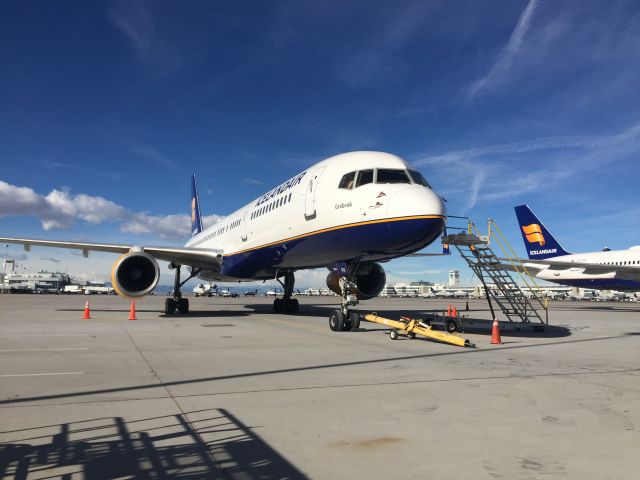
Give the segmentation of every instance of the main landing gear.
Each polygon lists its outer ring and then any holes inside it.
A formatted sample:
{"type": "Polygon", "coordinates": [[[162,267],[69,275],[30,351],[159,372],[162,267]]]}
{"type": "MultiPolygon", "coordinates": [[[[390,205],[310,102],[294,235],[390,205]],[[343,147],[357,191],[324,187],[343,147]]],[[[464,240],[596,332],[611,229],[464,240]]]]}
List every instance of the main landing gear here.
{"type": "Polygon", "coordinates": [[[283,298],[277,298],[274,300],[273,307],[275,313],[297,313],[299,310],[299,303],[297,299],[291,299],[295,282],[295,277],[293,272],[289,272],[284,275],[284,283],[277,278],[275,279],[283,286],[284,292],[283,298]]]}
{"type": "Polygon", "coordinates": [[[180,275],[181,265],[170,263],[169,268],[175,269],[174,286],[172,297],[166,298],[165,303],[164,313],[168,315],[174,314],[177,308],[179,313],[186,314],[189,312],[189,302],[187,298],[182,298],[180,289],[186,282],[197,275],[202,269],[193,268],[191,273],[187,279],[182,282],[180,280],[180,275]]]}
{"type": "Polygon", "coordinates": [[[343,264],[338,264],[331,269],[340,275],[339,280],[341,295],[341,304],[339,309],[332,310],[329,320],[329,326],[332,331],[347,331],[359,329],[360,321],[359,313],[350,311],[350,307],[356,306],[359,302],[356,295],[357,287],[347,276],[347,267],[343,264]]]}

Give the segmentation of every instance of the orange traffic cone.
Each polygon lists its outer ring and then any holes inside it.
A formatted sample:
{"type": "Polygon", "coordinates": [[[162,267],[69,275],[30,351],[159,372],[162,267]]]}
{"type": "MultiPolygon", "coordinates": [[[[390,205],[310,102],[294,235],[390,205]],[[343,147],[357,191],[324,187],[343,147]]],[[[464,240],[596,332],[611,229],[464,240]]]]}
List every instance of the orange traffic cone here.
{"type": "Polygon", "coordinates": [[[135,301],[136,300],[132,300],[131,305],[130,311],[129,320],[136,320],[135,301]]]}
{"type": "Polygon", "coordinates": [[[447,317],[451,317],[451,304],[448,304],[447,313],[447,317]]]}
{"type": "Polygon", "coordinates": [[[456,308],[455,305],[452,307],[452,311],[451,316],[454,317],[458,317],[458,313],[456,308]]]}
{"type": "Polygon", "coordinates": [[[494,321],[492,327],[492,333],[491,344],[502,344],[501,338],[499,330],[499,325],[497,319],[494,318],[494,321]]]}
{"type": "Polygon", "coordinates": [[[89,301],[86,301],[85,304],[84,312],[83,316],[83,320],[90,319],[91,319],[90,312],[89,301]]]}

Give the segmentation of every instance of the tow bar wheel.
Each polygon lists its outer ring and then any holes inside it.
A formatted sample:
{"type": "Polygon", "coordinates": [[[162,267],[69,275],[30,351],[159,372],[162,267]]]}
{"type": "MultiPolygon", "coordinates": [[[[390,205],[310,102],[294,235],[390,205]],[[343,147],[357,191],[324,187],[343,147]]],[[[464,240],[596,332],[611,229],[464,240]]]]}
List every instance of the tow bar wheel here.
{"type": "Polygon", "coordinates": [[[393,340],[394,340],[398,339],[399,335],[397,331],[398,330],[391,330],[389,333],[390,338],[393,340]]]}
{"type": "Polygon", "coordinates": [[[450,333],[455,333],[458,329],[458,325],[455,319],[450,318],[445,321],[445,330],[450,333]]]}
{"type": "Polygon", "coordinates": [[[333,309],[329,318],[329,326],[332,331],[342,331],[344,327],[344,316],[341,310],[335,309],[334,311],[333,309]]]}

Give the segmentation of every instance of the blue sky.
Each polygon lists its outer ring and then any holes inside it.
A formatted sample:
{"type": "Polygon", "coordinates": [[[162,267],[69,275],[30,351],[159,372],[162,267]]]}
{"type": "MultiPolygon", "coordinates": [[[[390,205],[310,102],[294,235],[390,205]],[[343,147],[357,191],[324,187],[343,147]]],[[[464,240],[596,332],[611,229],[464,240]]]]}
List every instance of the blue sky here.
{"type": "MultiPolygon", "coordinates": [[[[639,243],[640,81],[640,7],[635,1],[513,1],[315,2],[306,1],[250,2],[3,2],[1,9],[0,142],[0,229],[1,235],[151,244],[182,244],[188,234],[189,175],[194,171],[198,177],[203,214],[212,222],[317,161],[344,151],[367,149],[393,152],[414,163],[447,200],[450,215],[469,215],[482,227],[491,216],[524,255],[512,206],[527,202],[570,251],[626,248],[639,243]]],[[[7,250],[28,268],[67,269],[86,278],[105,276],[114,258],[97,254],[86,261],[65,251],[38,249],[25,256],[16,245],[7,250]]],[[[400,259],[386,265],[391,280],[445,280],[447,269],[463,267],[459,258],[400,259]]],[[[321,284],[324,272],[303,275],[301,282],[321,284]]]]}

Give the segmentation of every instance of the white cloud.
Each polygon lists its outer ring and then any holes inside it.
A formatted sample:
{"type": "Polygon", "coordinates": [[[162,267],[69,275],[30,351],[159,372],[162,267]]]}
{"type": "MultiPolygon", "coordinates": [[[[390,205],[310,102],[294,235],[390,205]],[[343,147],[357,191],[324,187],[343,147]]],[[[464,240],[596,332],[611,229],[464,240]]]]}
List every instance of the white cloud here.
{"type": "Polygon", "coordinates": [[[137,143],[131,146],[131,150],[135,153],[161,166],[168,167],[176,167],[178,164],[161,153],[155,148],[149,145],[141,143],[137,143]]]}
{"type": "Polygon", "coordinates": [[[122,33],[134,51],[138,60],[143,64],[166,71],[171,70],[178,66],[181,62],[172,43],[166,40],[159,30],[152,11],[152,4],[142,1],[120,1],[114,4],[110,12],[111,23],[122,33]]]}
{"type": "MultiPolygon", "coordinates": [[[[44,230],[69,228],[78,220],[97,225],[103,223],[120,223],[120,230],[128,233],[157,235],[164,239],[177,240],[184,240],[191,231],[189,214],[165,215],[153,215],[146,212],[134,212],[102,197],[83,194],[72,194],[67,190],[52,190],[47,196],[39,194],[30,188],[15,186],[0,180],[0,216],[30,216],[39,218],[44,230]]],[[[214,224],[224,217],[217,215],[203,217],[203,222],[205,226],[214,224]]]]}
{"type": "Polygon", "coordinates": [[[468,92],[468,97],[473,98],[488,90],[506,81],[510,72],[511,68],[520,52],[526,35],[530,27],[532,19],[538,0],[530,0],[520,16],[508,42],[496,59],[486,75],[473,82],[468,92]]]}
{"type": "Polygon", "coordinates": [[[14,215],[19,216],[37,216],[41,220],[43,228],[47,230],[54,228],[65,228],[70,226],[76,218],[94,224],[121,219],[125,213],[125,209],[101,197],[93,197],[82,194],[73,196],[66,190],[52,190],[48,195],[44,196],[27,187],[18,187],[0,180],[0,216],[14,215]]]}
{"type": "MultiPolygon", "coordinates": [[[[120,230],[124,232],[138,234],[155,234],[167,239],[182,239],[190,233],[191,229],[191,220],[189,215],[185,214],[163,215],[165,216],[152,215],[145,213],[134,213],[121,225],[120,230]]],[[[217,215],[203,216],[203,223],[205,228],[218,222],[224,217],[217,215]]]]}
{"type": "Polygon", "coordinates": [[[433,179],[436,189],[447,198],[459,200],[457,206],[465,212],[480,203],[508,199],[559,186],[568,180],[614,163],[637,158],[640,154],[640,122],[616,133],[607,135],[552,137],[452,151],[436,155],[425,155],[413,162],[418,167],[431,167],[431,173],[426,175],[433,179]]]}

